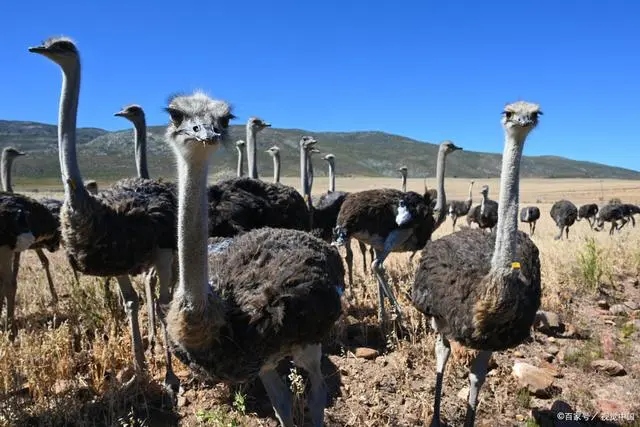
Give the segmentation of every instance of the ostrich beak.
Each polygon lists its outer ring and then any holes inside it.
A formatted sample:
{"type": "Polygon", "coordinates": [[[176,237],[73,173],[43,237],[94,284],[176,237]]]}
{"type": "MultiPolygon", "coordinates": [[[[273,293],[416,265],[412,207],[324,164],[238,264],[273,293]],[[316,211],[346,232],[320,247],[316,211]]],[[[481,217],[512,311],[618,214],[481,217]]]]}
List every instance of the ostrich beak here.
{"type": "Polygon", "coordinates": [[[119,112],[114,113],[114,116],[119,117],[125,117],[126,115],[127,114],[123,111],[119,111],[119,112]]]}
{"type": "Polygon", "coordinates": [[[47,48],[43,46],[37,46],[35,47],[30,47],[29,46],[28,51],[32,53],[44,54],[47,52],[47,48]]]}
{"type": "Polygon", "coordinates": [[[272,125],[271,123],[265,122],[263,124],[264,127],[269,127],[269,129],[272,125]]]}

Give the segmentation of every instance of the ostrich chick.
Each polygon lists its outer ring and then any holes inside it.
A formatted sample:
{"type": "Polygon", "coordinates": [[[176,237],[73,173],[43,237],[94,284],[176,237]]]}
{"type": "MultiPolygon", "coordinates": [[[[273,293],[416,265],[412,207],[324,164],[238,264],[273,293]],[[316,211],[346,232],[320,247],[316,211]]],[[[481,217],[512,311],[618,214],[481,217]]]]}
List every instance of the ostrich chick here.
{"type": "Polygon", "coordinates": [[[538,124],[539,106],[521,101],[505,106],[502,122],[505,133],[505,144],[502,166],[497,230],[488,237],[482,230],[466,229],[431,242],[424,248],[413,286],[412,299],[416,308],[432,319],[432,325],[437,332],[436,347],[437,371],[434,407],[433,425],[440,425],[440,403],[444,371],[450,352],[449,338],[475,350],[480,350],[472,365],[469,378],[470,385],[465,426],[470,427],[474,424],[479,392],[485,378],[491,353],[514,347],[523,342],[529,335],[541,298],[539,253],[537,247],[527,235],[517,229],[518,214],[520,162],[526,136],[538,124]]]}

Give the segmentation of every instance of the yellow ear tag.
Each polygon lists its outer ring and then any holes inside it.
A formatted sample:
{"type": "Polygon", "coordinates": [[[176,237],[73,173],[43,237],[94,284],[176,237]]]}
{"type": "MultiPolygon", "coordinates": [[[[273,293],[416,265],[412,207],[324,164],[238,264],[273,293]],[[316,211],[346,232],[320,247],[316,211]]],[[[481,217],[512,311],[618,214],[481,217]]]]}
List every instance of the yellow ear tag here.
{"type": "Polygon", "coordinates": [[[521,268],[521,264],[518,262],[512,262],[512,269],[519,269],[521,268]]]}

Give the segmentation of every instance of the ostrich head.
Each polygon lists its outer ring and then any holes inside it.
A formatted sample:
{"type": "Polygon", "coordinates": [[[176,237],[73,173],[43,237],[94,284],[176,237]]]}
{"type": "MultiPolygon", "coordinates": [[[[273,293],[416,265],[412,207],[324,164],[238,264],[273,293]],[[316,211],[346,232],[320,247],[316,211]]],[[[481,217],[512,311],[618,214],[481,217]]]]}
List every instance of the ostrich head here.
{"type": "Polygon", "coordinates": [[[322,158],[326,161],[331,164],[335,161],[335,156],[333,154],[329,153],[330,154],[327,154],[322,158]]]}
{"type": "Polygon", "coordinates": [[[408,172],[408,170],[407,166],[401,166],[398,170],[403,177],[407,176],[408,172]]]}
{"type": "Polygon", "coordinates": [[[64,69],[65,66],[71,65],[79,60],[79,53],[72,39],[62,36],[58,37],[54,37],[46,40],[39,46],[28,48],[29,52],[41,54],[60,65],[64,69]]]}
{"type": "Polygon", "coordinates": [[[486,197],[487,196],[488,196],[489,189],[488,185],[483,185],[481,188],[480,194],[486,197]]]}
{"type": "Polygon", "coordinates": [[[314,151],[314,147],[317,142],[317,141],[314,137],[310,136],[303,136],[300,141],[300,147],[304,149],[309,152],[319,152],[318,150],[314,151]]]}
{"type": "Polygon", "coordinates": [[[506,105],[503,112],[503,116],[501,121],[506,133],[516,141],[524,141],[530,131],[537,126],[538,122],[539,116],[543,114],[538,104],[529,103],[524,101],[519,101],[506,105]]]}
{"type": "Polygon", "coordinates": [[[134,123],[145,119],[145,114],[143,108],[136,104],[132,104],[127,106],[126,106],[121,110],[113,114],[117,117],[122,117],[134,123]]]}
{"type": "Polygon", "coordinates": [[[448,154],[458,150],[463,150],[463,148],[455,145],[452,141],[446,140],[441,143],[439,148],[440,150],[444,150],[445,154],[448,154]]]}
{"type": "Polygon", "coordinates": [[[4,148],[2,153],[2,157],[8,159],[8,160],[12,160],[18,157],[26,155],[26,153],[18,151],[18,150],[13,147],[7,147],[5,148],[4,148]]]}
{"type": "Polygon", "coordinates": [[[239,140],[235,142],[236,148],[242,150],[245,145],[245,141],[243,140],[239,140]]]}
{"type": "Polygon", "coordinates": [[[272,156],[274,156],[278,154],[280,150],[279,147],[275,146],[273,146],[266,150],[267,154],[268,153],[272,156]]]}
{"type": "Polygon", "coordinates": [[[250,117],[247,123],[247,127],[252,129],[253,131],[258,132],[266,128],[271,127],[271,124],[262,120],[262,119],[255,117],[250,117]]]}
{"type": "Polygon", "coordinates": [[[229,123],[235,117],[232,113],[231,106],[224,101],[214,100],[201,92],[186,96],[176,96],[171,99],[166,110],[170,116],[170,121],[166,133],[167,139],[172,142],[175,152],[180,156],[189,161],[208,160],[208,155],[219,148],[220,144],[225,142],[229,123]]]}

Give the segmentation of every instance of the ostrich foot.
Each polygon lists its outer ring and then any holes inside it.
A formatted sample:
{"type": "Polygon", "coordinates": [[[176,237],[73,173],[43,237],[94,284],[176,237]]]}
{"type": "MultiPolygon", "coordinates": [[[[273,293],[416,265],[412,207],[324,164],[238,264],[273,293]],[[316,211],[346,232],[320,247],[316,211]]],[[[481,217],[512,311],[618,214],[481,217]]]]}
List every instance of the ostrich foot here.
{"type": "Polygon", "coordinates": [[[172,407],[177,409],[178,405],[178,396],[182,394],[184,391],[183,387],[181,386],[180,379],[176,376],[174,372],[168,370],[166,373],[163,384],[165,390],[170,399],[172,407]]]}

